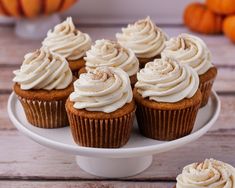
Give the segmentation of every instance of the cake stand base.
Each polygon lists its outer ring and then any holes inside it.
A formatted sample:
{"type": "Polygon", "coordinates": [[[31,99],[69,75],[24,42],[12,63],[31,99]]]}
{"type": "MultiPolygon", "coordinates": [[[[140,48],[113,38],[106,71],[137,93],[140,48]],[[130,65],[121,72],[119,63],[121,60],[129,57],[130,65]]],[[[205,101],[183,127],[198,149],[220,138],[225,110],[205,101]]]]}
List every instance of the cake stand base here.
{"type": "Polygon", "coordinates": [[[96,176],[110,178],[121,178],[135,175],[145,170],[151,165],[153,156],[151,155],[147,156],[129,158],[102,158],[92,157],[76,156],[76,161],[80,168],[89,173],[96,176]]]}
{"type": "Polygon", "coordinates": [[[53,29],[56,24],[60,23],[60,18],[58,14],[53,14],[55,15],[47,16],[42,16],[37,18],[31,19],[25,19],[21,18],[16,20],[15,31],[16,35],[22,38],[28,39],[37,40],[45,38],[48,31],[48,30],[53,29]]]}

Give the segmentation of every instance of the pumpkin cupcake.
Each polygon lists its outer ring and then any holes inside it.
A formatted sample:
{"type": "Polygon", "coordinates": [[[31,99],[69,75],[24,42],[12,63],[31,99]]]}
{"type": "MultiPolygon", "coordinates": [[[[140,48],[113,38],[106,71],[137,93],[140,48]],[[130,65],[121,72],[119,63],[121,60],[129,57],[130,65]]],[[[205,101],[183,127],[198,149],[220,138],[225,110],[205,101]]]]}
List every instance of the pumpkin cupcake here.
{"type": "Polygon", "coordinates": [[[203,162],[201,162],[193,163],[184,167],[182,173],[176,177],[177,182],[175,188],[234,188],[235,186],[235,168],[229,164],[224,162],[213,159],[207,159],[203,162]]]}
{"type": "Polygon", "coordinates": [[[132,129],[135,110],[135,106],[133,98],[133,95],[128,75],[121,68],[105,67],[101,67],[91,70],[86,73],[80,75],[79,79],[74,82],[74,91],[70,96],[66,103],[66,108],[74,141],[81,146],[104,148],[117,148],[126,144],[129,138],[132,129]]]}
{"type": "Polygon", "coordinates": [[[136,114],[139,128],[141,133],[146,137],[158,140],[173,140],[190,134],[194,126],[196,117],[201,101],[201,93],[198,88],[199,84],[199,79],[197,73],[189,66],[180,64],[175,60],[168,58],[163,58],[161,59],[155,59],[154,61],[147,63],[143,69],[137,74],[137,82],[134,91],[134,96],[137,106],[136,114]]]}
{"type": "Polygon", "coordinates": [[[213,83],[217,74],[217,69],[213,66],[211,58],[211,54],[208,48],[204,42],[204,41],[197,37],[192,35],[186,34],[181,34],[177,37],[173,38],[166,42],[166,47],[162,54],[163,55],[173,58],[177,60],[182,64],[186,64],[190,66],[198,73],[200,82],[199,88],[200,88],[202,95],[202,100],[201,107],[205,106],[207,104],[209,97],[210,96],[213,83]]]}
{"type": "Polygon", "coordinates": [[[47,34],[47,36],[42,43],[42,45],[50,49],[50,51],[57,53],[62,56],[68,61],[69,65],[70,68],[75,76],[77,76],[79,69],[80,69],[85,66],[85,62],[83,58],[85,55],[86,51],[90,49],[91,45],[91,39],[89,35],[80,31],[76,29],[74,25],[71,17],[68,17],[65,21],[59,24],[54,27],[54,30],[49,30],[47,34]]]}
{"type": "Polygon", "coordinates": [[[94,44],[88,52],[87,50],[86,57],[84,58],[86,61],[86,67],[82,69],[81,69],[80,73],[85,72],[88,70],[94,70],[95,68],[105,66],[119,68],[123,69],[128,75],[130,79],[131,83],[133,87],[137,80],[136,75],[139,69],[139,62],[134,53],[131,49],[128,49],[123,47],[119,44],[117,42],[101,39],[103,40],[96,40],[95,45],[94,44]]]}
{"type": "Polygon", "coordinates": [[[22,65],[19,70],[14,71],[15,77],[13,80],[15,83],[13,88],[15,93],[20,101],[23,107],[28,121],[33,125],[42,128],[57,128],[62,127],[68,125],[68,121],[65,108],[65,104],[66,100],[70,94],[73,90],[72,80],[73,81],[72,73],[66,60],[66,59],[61,56],[52,53],[48,50],[44,48],[39,49],[32,53],[26,54],[22,65]]]}
{"type": "Polygon", "coordinates": [[[159,58],[161,53],[163,50],[165,46],[165,42],[167,38],[165,33],[159,28],[154,24],[150,17],[145,18],[147,19],[140,20],[136,22],[133,24],[129,24],[126,28],[122,28],[122,33],[118,33],[117,32],[116,37],[118,41],[121,45],[131,49],[133,50],[139,60],[140,64],[140,68],[144,67],[144,66],[147,62],[151,61],[156,58],[159,58]]]}

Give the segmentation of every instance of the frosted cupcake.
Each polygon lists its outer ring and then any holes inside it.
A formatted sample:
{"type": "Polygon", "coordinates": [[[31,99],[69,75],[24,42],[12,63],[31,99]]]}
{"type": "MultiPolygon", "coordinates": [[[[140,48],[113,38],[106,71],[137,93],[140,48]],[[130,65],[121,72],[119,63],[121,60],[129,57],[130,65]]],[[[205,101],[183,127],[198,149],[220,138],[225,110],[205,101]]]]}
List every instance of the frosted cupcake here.
{"type": "Polygon", "coordinates": [[[155,59],[154,61],[147,63],[143,69],[137,74],[137,82],[134,91],[134,96],[137,106],[136,114],[139,128],[141,133],[146,137],[158,140],[173,140],[190,134],[194,126],[196,117],[201,101],[201,93],[198,88],[199,84],[199,79],[197,73],[189,66],[180,64],[175,60],[168,58],[163,58],[161,59],[155,59]]]}
{"type": "Polygon", "coordinates": [[[212,65],[211,54],[208,48],[204,42],[204,41],[197,37],[192,35],[186,34],[181,34],[177,37],[173,38],[166,42],[166,47],[162,54],[173,58],[177,59],[180,63],[189,65],[190,66],[198,73],[200,81],[200,85],[199,87],[201,91],[202,95],[202,102],[201,106],[205,106],[207,104],[211,91],[214,80],[217,74],[217,68],[212,65]]]}
{"type": "Polygon", "coordinates": [[[13,80],[15,82],[14,87],[14,91],[21,103],[24,109],[27,119],[32,125],[43,128],[57,128],[62,127],[68,125],[68,121],[65,109],[65,104],[66,100],[70,94],[73,90],[72,80],[73,81],[72,73],[66,60],[66,59],[56,54],[51,53],[46,49],[41,49],[34,52],[26,54],[22,65],[19,70],[14,71],[15,77],[13,80]]]}
{"type": "Polygon", "coordinates": [[[81,72],[85,72],[88,70],[94,70],[95,68],[105,66],[119,68],[123,69],[128,75],[130,79],[131,83],[133,87],[137,80],[136,75],[139,69],[139,62],[134,53],[132,50],[122,47],[121,45],[116,42],[102,39],[103,40],[96,40],[95,45],[94,44],[88,52],[87,50],[86,57],[84,58],[86,61],[86,70],[82,70],[81,72]]]}
{"type": "Polygon", "coordinates": [[[117,148],[126,144],[129,138],[132,129],[135,110],[135,106],[129,78],[127,74],[121,68],[104,67],[100,67],[96,69],[80,75],[78,80],[74,81],[74,91],[70,96],[66,103],[66,108],[74,141],[81,146],[105,148],[117,148]]]}
{"type": "Polygon", "coordinates": [[[235,186],[235,168],[232,166],[226,163],[217,160],[211,159],[206,159],[204,162],[191,164],[183,168],[183,170],[181,174],[177,176],[177,181],[176,188],[234,188],[235,186]]]}
{"type": "Polygon", "coordinates": [[[68,61],[69,65],[70,68],[75,76],[77,76],[79,69],[85,66],[85,62],[83,58],[85,55],[86,51],[90,49],[91,45],[91,39],[89,35],[80,31],[76,29],[74,25],[71,17],[68,17],[65,21],[55,26],[53,30],[49,30],[47,34],[47,36],[42,43],[43,46],[48,48],[53,52],[57,53],[62,56],[68,61]]]}
{"type": "Polygon", "coordinates": [[[118,41],[121,45],[126,47],[132,49],[138,58],[140,63],[140,67],[142,68],[147,62],[151,61],[156,58],[159,58],[161,53],[163,50],[165,46],[165,42],[167,38],[166,36],[161,29],[156,26],[150,18],[150,17],[145,18],[147,19],[140,20],[136,22],[133,24],[129,24],[126,28],[122,28],[122,33],[118,33],[117,32],[116,37],[118,41]]]}

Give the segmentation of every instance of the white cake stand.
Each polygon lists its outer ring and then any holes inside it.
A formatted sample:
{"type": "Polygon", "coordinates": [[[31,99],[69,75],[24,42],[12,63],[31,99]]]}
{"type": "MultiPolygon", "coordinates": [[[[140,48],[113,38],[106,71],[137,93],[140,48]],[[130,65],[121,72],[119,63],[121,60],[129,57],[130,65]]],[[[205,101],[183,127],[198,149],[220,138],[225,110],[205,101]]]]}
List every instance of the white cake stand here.
{"type": "Polygon", "coordinates": [[[33,126],[27,122],[23,109],[15,94],[11,94],[8,101],[8,111],[10,119],[19,131],[40,144],[66,153],[75,154],[77,163],[84,171],[94,175],[109,178],[117,178],[135,175],[143,171],[151,165],[152,159],[152,155],[155,154],[168,151],[184,145],[197,139],[206,133],[210,129],[217,119],[220,111],[220,102],[217,94],[213,91],[208,103],[204,108],[200,109],[196,121],[195,126],[191,134],[182,138],[172,141],[159,141],[143,137],[139,134],[136,122],[133,132],[129,141],[124,147],[117,149],[106,149],[82,147],[75,144],[72,138],[69,127],[54,129],[42,129],[33,126]]]}
{"type": "Polygon", "coordinates": [[[15,20],[16,25],[15,26],[15,31],[16,35],[20,37],[25,39],[36,40],[41,40],[46,37],[47,32],[55,26],[61,22],[60,18],[58,14],[52,14],[54,15],[46,16],[41,16],[33,19],[19,18],[15,20]]]}

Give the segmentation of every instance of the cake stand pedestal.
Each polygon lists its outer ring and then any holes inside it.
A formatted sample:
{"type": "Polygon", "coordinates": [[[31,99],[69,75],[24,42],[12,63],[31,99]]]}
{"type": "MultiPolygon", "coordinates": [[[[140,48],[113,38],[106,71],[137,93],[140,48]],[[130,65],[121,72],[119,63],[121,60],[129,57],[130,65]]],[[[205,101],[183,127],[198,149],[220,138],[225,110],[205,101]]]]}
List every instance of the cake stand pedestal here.
{"type": "Polygon", "coordinates": [[[8,112],[11,120],[18,130],[33,140],[47,147],[55,149],[66,153],[75,155],[77,163],[80,167],[80,168],[89,173],[94,175],[109,178],[118,178],[132,176],[142,172],[151,165],[153,155],[171,150],[194,141],[206,133],[213,125],[219,116],[220,108],[220,101],[215,91],[213,91],[207,105],[199,110],[196,120],[194,128],[191,134],[176,140],[170,141],[160,141],[147,138],[141,136],[138,130],[136,120],[131,137],[127,144],[123,148],[112,149],[98,148],[82,147],[75,144],[71,135],[69,127],[67,127],[56,129],[43,129],[35,127],[28,123],[21,105],[14,93],[11,94],[8,101],[8,112]]]}
{"type": "Polygon", "coordinates": [[[148,168],[151,164],[153,159],[152,155],[148,155],[148,156],[135,157],[125,158],[107,158],[101,157],[103,158],[95,157],[90,157],[76,156],[76,161],[80,168],[89,173],[96,176],[112,178],[119,178],[131,176],[135,175],[143,171],[148,168]]]}
{"type": "Polygon", "coordinates": [[[45,38],[48,31],[48,30],[53,29],[55,25],[56,25],[61,22],[59,15],[57,14],[52,14],[54,15],[46,16],[41,16],[36,18],[30,19],[20,18],[16,20],[15,31],[16,35],[20,37],[25,39],[38,40],[45,38]]]}

